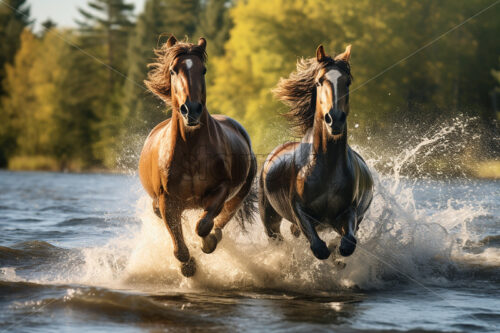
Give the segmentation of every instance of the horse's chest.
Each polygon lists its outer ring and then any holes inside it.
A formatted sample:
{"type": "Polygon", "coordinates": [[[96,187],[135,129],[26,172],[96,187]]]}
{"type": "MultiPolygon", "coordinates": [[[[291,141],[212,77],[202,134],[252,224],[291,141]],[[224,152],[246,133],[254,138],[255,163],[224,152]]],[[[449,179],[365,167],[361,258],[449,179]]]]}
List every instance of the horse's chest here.
{"type": "Polygon", "coordinates": [[[208,158],[206,154],[195,153],[189,154],[185,154],[179,157],[175,156],[170,164],[166,166],[165,170],[167,182],[167,191],[175,194],[185,200],[196,202],[200,201],[203,196],[211,189],[217,187],[219,183],[227,178],[227,167],[222,159],[218,157],[217,153],[210,154],[212,158],[208,158]]]}
{"type": "Polygon", "coordinates": [[[327,180],[312,182],[306,185],[303,197],[307,198],[306,203],[307,209],[321,220],[321,222],[325,222],[329,220],[334,219],[346,209],[352,202],[352,189],[346,186],[345,182],[341,181],[327,180]]]}

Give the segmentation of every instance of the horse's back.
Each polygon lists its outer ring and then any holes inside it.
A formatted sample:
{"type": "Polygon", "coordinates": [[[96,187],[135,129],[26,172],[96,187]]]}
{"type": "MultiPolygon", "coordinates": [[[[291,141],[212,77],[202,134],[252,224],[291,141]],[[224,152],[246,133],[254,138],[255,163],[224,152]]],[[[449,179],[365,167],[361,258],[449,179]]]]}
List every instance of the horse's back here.
{"type": "Polygon", "coordinates": [[[160,123],[153,128],[149,134],[142,149],[139,162],[139,177],[143,186],[150,196],[154,198],[158,196],[161,185],[161,181],[159,169],[159,149],[160,147],[159,142],[165,133],[165,131],[168,127],[171,119],[169,118],[160,123]]]}

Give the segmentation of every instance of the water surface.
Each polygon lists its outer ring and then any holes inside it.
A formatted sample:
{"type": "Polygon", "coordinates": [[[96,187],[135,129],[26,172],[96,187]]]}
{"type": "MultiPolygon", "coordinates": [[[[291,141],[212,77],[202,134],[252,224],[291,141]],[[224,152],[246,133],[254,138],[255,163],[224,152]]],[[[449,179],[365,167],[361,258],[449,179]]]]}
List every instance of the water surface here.
{"type": "MultiPolygon", "coordinates": [[[[294,240],[285,221],[282,228],[286,241],[281,245],[269,243],[258,220],[243,233],[237,223],[230,223],[217,250],[209,256],[201,252],[199,240],[192,231],[198,212],[189,212],[183,220],[187,243],[198,264],[197,274],[191,279],[182,278],[172,252],[171,240],[165,228],[150,210],[151,205],[135,176],[118,175],[0,172],[0,331],[103,331],[113,329],[124,331],[189,330],[198,331],[339,331],[343,332],[409,330],[492,332],[500,326],[500,183],[496,181],[455,180],[441,181],[408,180],[377,176],[374,202],[359,231],[358,248],[353,256],[345,259],[333,258],[323,261],[315,260],[304,237],[294,240]]],[[[336,241],[335,234],[326,232],[321,235],[328,241],[336,241]]]]}

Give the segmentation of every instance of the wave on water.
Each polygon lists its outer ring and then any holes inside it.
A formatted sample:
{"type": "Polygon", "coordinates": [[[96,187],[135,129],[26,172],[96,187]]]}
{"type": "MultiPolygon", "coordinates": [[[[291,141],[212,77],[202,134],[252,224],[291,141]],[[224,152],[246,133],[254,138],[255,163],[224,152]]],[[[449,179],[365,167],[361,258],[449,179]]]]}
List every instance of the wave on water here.
{"type": "MultiPolygon", "coordinates": [[[[450,198],[447,206],[430,209],[419,208],[414,197],[413,183],[399,174],[406,163],[413,163],[412,156],[431,149],[438,142],[447,141],[446,137],[464,126],[443,126],[393,158],[391,172],[377,173],[373,167],[378,161],[359,150],[367,159],[375,178],[375,192],[372,205],[358,232],[358,246],[353,255],[347,258],[331,257],[324,261],[317,260],[312,254],[305,238],[294,239],[289,230],[289,222],[283,221],[282,228],[285,240],[281,245],[269,241],[259,221],[243,230],[235,223],[229,223],[215,252],[208,255],[201,251],[199,238],[193,231],[199,212],[190,210],[183,218],[185,241],[197,263],[197,274],[191,278],[184,278],[180,273],[179,264],[173,255],[172,241],[162,221],[152,213],[150,199],[144,195],[138,200],[136,216],[141,220],[140,226],[120,227],[120,234],[102,246],[84,248],[71,251],[56,251],[47,243],[32,244],[19,249],[0,247],[0,259],[13,255],[18,257],[36,255],[56,256],[59,260],[43,267],[41,271],[26,278],[18,276],[14,263],[0,270],[0,280],[32,282],[46,284],[76,284],[150,292],[163,292],[175,290],[285,290],[297,292],[336,291],[348,288],[377,289],[398,283],[432,284],[452,281],[461,271],[480,268],[497,270],[500,266],[499,236],[482,236],[470,230],[469,222],[480,216],[489,215],[479,202],[469,202],[467,198],[450,198]]],[[[339,241],[335,232],[326,230],[319,235],[328,243],[339,241]]],[[[71,225],[78,220],[68,220],[63,223],[71,225]]]]}

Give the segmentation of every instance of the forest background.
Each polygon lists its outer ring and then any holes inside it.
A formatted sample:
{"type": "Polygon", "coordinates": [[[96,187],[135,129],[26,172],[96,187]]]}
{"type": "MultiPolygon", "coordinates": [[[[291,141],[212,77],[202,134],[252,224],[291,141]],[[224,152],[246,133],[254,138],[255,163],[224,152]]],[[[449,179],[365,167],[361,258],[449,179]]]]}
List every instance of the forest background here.
{"type": "MultiPolygon", "coordinates": [[[[407,167],[406,173],[424,172],[434,175],[444,174],[498,177],[500,152],[498,130],[500,91],[500,3],[492,0],[386,0],[382,1],[280,0],[146,0],[138,15],[134,14],[134,4],[126,0],[90,0],[80,9],[75,28],[59,27],[50,19],[41,23],[42,28],[35,31],[28,0],[0,0],[0,167],[15,170],[62,170],[73,171],[134,169],[145,137],[155,124],[169,116],[169,111],[162,102],[146,90],[143,82],[147,75],[147,64],[154,60],[153,49],[165,42],[170,34],[193,41],[202,35],[208,42],[207,102],[209,111],[234,117],[246,127],[252,138],[254,149],[261,159],[278,144],[293,137],[281,115],[287,108],[273,98],[271,91],[279,79],[294,70],[298,58],[314,56],[316,47],[322,43],[329,54],[342,52],[347,44],[352,44],[352,69],[354,80],[351,90],[351,113],[348,120],[350,141],[373,156],[396,156],[443,130],[447,136],[437,149],[415,151],[411,158],[425,160],[416,167],[407,167]]],[[[390,167],[390,158],[380,158],[379,168],[390,167]]]]}

